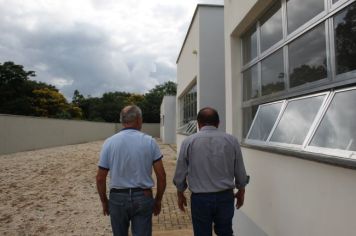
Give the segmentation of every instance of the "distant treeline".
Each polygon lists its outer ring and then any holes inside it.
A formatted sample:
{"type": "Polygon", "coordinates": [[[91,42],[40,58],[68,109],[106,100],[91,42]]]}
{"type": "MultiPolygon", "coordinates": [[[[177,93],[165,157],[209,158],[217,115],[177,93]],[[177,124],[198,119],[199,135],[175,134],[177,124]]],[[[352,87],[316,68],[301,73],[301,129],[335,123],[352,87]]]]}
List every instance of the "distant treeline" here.
{"type": "Polygon", "coordinates": [[[36,76],[34,71],[25,71],[22,65],[17,65],[13,62],[0,63],[0,114],[8,114],[34,116],[67,119],[79,119],[93,121],[119,122],[119,115],[120,111],[124,106],[134,104],[138,105],[143,110],[143,121],[146,123],[160,123],[160,106],[164,95],[176,95],[176,83],[169,81],[155,87],[145,94],[139,94],[124,92],[113,92],[105,93],[100,97],[85,97],[77,90],[74,91],[72,102],[68,102],[55,86],[29,79],[36,76]]]}

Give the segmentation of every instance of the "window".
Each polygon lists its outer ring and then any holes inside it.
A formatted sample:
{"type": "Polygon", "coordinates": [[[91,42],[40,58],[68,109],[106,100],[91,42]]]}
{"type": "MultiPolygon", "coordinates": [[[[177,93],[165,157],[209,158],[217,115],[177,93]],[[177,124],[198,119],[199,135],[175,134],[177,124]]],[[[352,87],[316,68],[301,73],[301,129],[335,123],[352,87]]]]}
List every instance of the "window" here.
{"type": "Polygon", "coordinates": [[[265,145],[293,147],[300,150],[330,154],[351,158],[356,155],[356,124],[355,120],[356,114],[356,87],[338,90],[330,92],[302,97],[294,99],[280,101],[268,104],[260,105],[257,113],[252,123],[250,131],[246,138],[245,142],[254,144],[263,141],[265,145]]]}
{"type": "Polygon", "coordinates": [[[327,74],[326,59],[326,52],[325,29],[325,24],[321,24],[304,35],[292,42],[289,46],[289,65],[290,87],[295,87],[303,84],[312,82],[326,78],[327,74]]]}
{"type": "Polygon", "coordinates": [[[251,106],[253,107],[248,107],[243,109],[243,122],[244,120],[243,129],[243,135],[244,139],[246,137],[253,120],[254,117],[257,111],[258,107],[259,106],[251,106]]]}
{"type": "Polygon", "coordinates": [[[261,22],[260,33],[261,31],[261,50],[262,52],[269,48],[276,43],[281,40],[283,36],[282,23],[282,15],[281,6],[280,2],[277,2],[266,14],[266,15],[262,17],[261,22]]]}
{"type": "Polygon", "coordinates": [[[287,0],[287,13],[288,33],[291,33],[308,21],[313,18],[324,10],[324,0],[287,0]]]}
{"type": "Polygon", "coordinates": [[[314,146],[327,148],[347,150],[356,151],[356,121],[355,123],[356,111],[355,109],[356,105],[356,89],[336,92],[332,100],[330,105],[325,114],[314,136],[311,141],[310,146],[314,146]]]}
{"type": "Polygon", "coordinates": [[[249,62],[257,56],[257,35],[256,28],[253,28],[244,36],[243,41],[243,63],[245,64],[249,62]]]}
{"type": "Polygon", "coordinates": [[[283,103],[284,102],[276,102],[278,103],[273,103],[269,104],[261,105],[257,112],[256,116],[254,120],[250,131],[248,135],[248,139],[258,140],[262,141],[266,141],[276,121],[282,107],[283,103]]]}
{"type": "Polygon", "coordinates": [[[284,90],[285,86],[284,79],[284,71],[283,52],[281,48],[280,50],[263,60],[261,64],[262,66],[261,70],[262,90],[262,95],[266,95],[277,92],[283,90],[284,90]]]}
{"type": "Polygon", "coordinates": [[[291,144],[302,145],[311,126],[326,96],[325,94],[323,95],[315,96],[298,99],[289,101],[283,114],[276,128],[271,137],[270,141],[275,142],[291,144]]]}
{"type": "Polygon", "coordinates": [[[192,88],[179,99],[180,109],[180,118],[179,127],[178,131],[185,134],[190,134],[197,131],[192,128],[193,127],[194,127],[197,114],[197,88],[195,84],[192,88]]]}
{"type": "Polygon", "coordinates": [[[352,158],[356,158],[356,124],[355,120],[356,112],[356,2],[352,0],[276,0],[271,6],[242,37],[243,65],[242,70],[243,102],[243,134],[246,142],[262,146],[269,146],[280,147],[352,158]]]}
{"type": "Polygon", "coordinates": [[[356,8],[356,2],[338,14],[334,18],[335,47],[336,73],[339,74],[351,71],[356,69],[356,8]]]}
{"type": "Polygon", "coordinates": [[[250,69],[244,72],[243,75],[243,99],[246,100],[252,99],[258,97],[259,95],[258,73],[257,65],[255,65],[250,69]]]}

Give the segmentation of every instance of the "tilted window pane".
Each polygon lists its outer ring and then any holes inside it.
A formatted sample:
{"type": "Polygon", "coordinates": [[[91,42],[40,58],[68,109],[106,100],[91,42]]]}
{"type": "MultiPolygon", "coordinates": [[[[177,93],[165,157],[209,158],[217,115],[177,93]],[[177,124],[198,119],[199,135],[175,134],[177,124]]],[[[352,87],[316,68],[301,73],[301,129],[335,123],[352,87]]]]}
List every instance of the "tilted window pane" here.
{"type": "Polygon", "coordinates": [[[336,73],[339,74],[354,70],[356,69],[356,3],[354,3],[334,17],[335,46],[336,62],[336,73]]]}
{"type": "Polygon", "coordinates": [[[256,57],[257,57],[257,36],[256,29],[255,27],[249,31],[243,38],[243,64],[245,64],[249,62],[256,57]]]}
{"type": "Polygon", "coordinates": [[[325,94],[320,96],[312,97],[290,101],[287,106],[270,140],[270,141],[283,143],[292,144],[302,145],[311,126],[322,104],[325,94]]]}
{"type": "Polygon", "coordinates": [[[243,108],[243,137],[245,138],[247,135],[250,127],[257,111],[258,107],[258,106],[255,105],[255,106],[243,108]]]}
{"type": "Polygon", "coordinates": [[[284,79],[284,68],[283,55],[283,51],[281,48],[280,50],[263,60],[261,65],[262,65],[261,77],[262,85],[262,95],[265,95],[274,93],[279,91],[284,90],[285,86],[284,79]]]}
{"type": "Polygon", "coordinates": [[[327,148],[339,149],[356,151],[356,108],[356,90],[349,90],[351,91],[340,92],[336,93],[334,97],[315,134],[311,141],[310,146],[324,147],[327,148]]]}
{"type": "Polygon", "coordinates": [[[245,100],[245,101],[250,99],[257,98],[259,94],[258,76],[258,72],[257,65],[256,65],[251,68],[243,72],[243,100],[245,100]]]}
{"type": "Polygon", "coordinates": [[[265,16],[262,17],[260,21],[261,23],[261,50],[262,52],[269,48],[276,43],[281,40],[283,36],[282,27],[282,14],[280,1],[278,1],[276,5],[275,5],[267,12],[265,16]]]}
{"type": "Polygon", "coordinates": [[[322,23],[304,35],[294,41],[290,44],[288,48],[289,52],[289,67],[290,83],[290,87],[293,87],[323,79],[327,77],[326,54],[325,24],[322,23]]]}
{"type": "Polygon", "coordinates": [[[260,106],[260,108],[256,116],[251,130],[249,134],[248,139],[266,141],[278,117],[280,110],[282,106],[283,102],[278,102],[280,103],[276,103],[264,105],[260,106]]]}
{"type": "Polygon", "coordinates": [[[287,13],[288,29],[288,33],[292,32],[301,26],[305,23],[313,18],[324,10],[324,0],[287,0],[287,13]]]}

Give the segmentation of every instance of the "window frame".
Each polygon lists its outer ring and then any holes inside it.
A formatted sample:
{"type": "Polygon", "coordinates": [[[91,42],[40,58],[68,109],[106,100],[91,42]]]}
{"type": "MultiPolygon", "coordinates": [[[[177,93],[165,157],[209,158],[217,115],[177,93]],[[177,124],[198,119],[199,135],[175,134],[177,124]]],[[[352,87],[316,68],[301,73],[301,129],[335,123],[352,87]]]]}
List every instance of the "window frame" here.
{"type": "Polygon", "coordinates": [[[356,86],[351,87],[318,93],[299,97],[296,98],[286,99],[260,105],[252,122],[248,133],[243,141],[244,144],[266,147],[279,148],[293,150],[299,152],[304,152],[316,154],[322,154],[328,156],[332,156],[336,158],[341,158],[349,160],[356,160],[356,151],[322,147],[310,146],[310,143],[321,123],[323,118],[327,112],[335,96],[335,94],[349,91],[356,90],[356,86]],[[319,95],[326,95],[305,137],[302,145],[283,143],[279,142],[275,142],[270,140],[278,125],[287,107],[288,103],[294,101],[311,97],[321,96],[319,95]],[[250,133],[262,106],[265,106],[283,102],[283,103],[276,120],[272,128],[266,141],[251,139],[247,139],[250,133]]]}
{"type": "MultiPolygon", "coordinates": [[[[292,36],[287,34],[287,25],[286,0],[277,0],[281,2],[282,18],[283,36],[282,40],[263,52],[258,51],[257,57],[245,65],[241,59],[241,69],[239,73],[243,74],[245,71],[250,69],[256,65],[258,72],[259,96],[252,99],[242,101],[242,107],[247,108],[256,105],[272,102],[278,100],[304,95],[350,84],[356,83],[356,70],[337,75],[336,76],[335,53],[335,45],[333,20],[334,16],[345,9],[356,1],[356,0],[338,0],[340,1],[332,5],[332,0],[325,0],[324,5],[323,17],[318,18],[314,18],[307,22],[296,31],[292,36]],[[288,47],[290,43],[309,31],[321,23],[325,25],[326,56],[327,76],[323,79],[322,79],[290,88],[288,47]],[[262,95],[262,87],[261,64],[262,60],[281,49],[283,50],[283,56],[285,85],[285,89],[272,94],[262,95]]],[[[251,28],[256,28],[257,34],[257,48],[260,48],[260,34],[259,17],[245,32],[249,32],[251,28]]],[[[262,15],[263,16],[275,3],[273,1],[262,15]]],[[[242,59],[243,54],[241,49],[240,55],[242,59]]],[[[244,33],[242,33],[241,38],[244,37],[244,33]]],[[[241,46],[244,46],[241,39],[241,46]]],[[[244,82],[242,79],[242,88],[244,82]]]]}
{"type": "Polygon", "coordinates": [[[189,85],[178,99],[179,109],[179,118],[177,132],[181,134],[188,135],[192,134],[192,133],[196,132],[196,128],[192,128],[192,122],[196,122],[196,118],[197,110],[197,101],[198,103],[197,88],[198,90],[196,79],[195,79],[192,84],[189,85]],[[192,91],[195,90],[194,92],[192,91]],[[193,94],[195,93],[196,95],[193,94]],[[195,107],[195,112],[194,110],[195,107]]]}
{"type": "Polygon", "coordinates": [[[256,121],[256,119],[261,111],[261,107],[265,106],[274,105],[272,104],[282,103],[281,107],[275,122],[272,127],[270,132],[275,128],[276,122],[279,118],[286,104],[286,100],[279,100],[281,101],[270,102],[272,103],[261,104],[258,108],[255,115],[245,139],[243,141],[249,144],[261,144],[263,145],[267,143],[267,141],[269,138],[270,133],[268,134],[266,141],[254,139],[248,139],[249,136],[252,131],[252,127],[253,128],[256,121]]]}
{"type": "Polygon", "coordinates": [[[281,116],[279,116],[277,120],[275,125],[271,131],[267,141],[271,146],[280,147],[286,147],[294,149],[303,149],[307,140],[308,140],[309,136],[311,132],[311,128],[318,123],[319,120],[321,115],[324,114],[323,111],[325,105],[328,100],[329,95],[330,97],[330,92],[320,92],[322,93],[318,93],[300,97],[290,99],[286,100],[281,116]],[[315,117],[310,126],[302,144],[298,145],[299,144],[292,144],[280,142],[271,141],[271,139],[276,129],[284,114],[289,103],[291,102],[300,100],[314,97],[321,96],[321,95],[325,95],[317,113],[316,113],[315,117]]]}
{"type": "Polygon", "coordinates": [[[327,112],[336,94],[349,91],[356,90],[356,86],[353,86],[348,88],[340,89],[330,92],[330,94],[327,101],[326,100],[325,106],[321,115],[318,121],[310,132],[308,139],[304,142],[303,149],[310,152],[320,153],[328,155],[332,154],[332,155],[341,157],[346,158],[351,158],[356,160],[356,151],[339,149],[333,148],[320,147],[314,146],[310,146],[310,144],[315,134],[321,123],[323,118],[327,112]]]}

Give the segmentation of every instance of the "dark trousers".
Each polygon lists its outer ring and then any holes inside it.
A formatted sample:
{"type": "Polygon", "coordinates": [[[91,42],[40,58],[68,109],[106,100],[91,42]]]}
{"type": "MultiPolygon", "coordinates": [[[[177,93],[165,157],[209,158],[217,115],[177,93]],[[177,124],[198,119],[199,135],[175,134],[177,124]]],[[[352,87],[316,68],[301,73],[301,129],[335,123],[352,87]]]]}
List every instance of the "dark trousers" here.
{"type": "Polygon", "coordinates": [[[152,217],[154,201],[152,196],[146,196],[142,190],[141,192],[127,193],[116,193],[110,192],[109,207],[113,235],[118,236],[128,236],[128,230],[131,221],[131,232],[133,236],[152,236],[152,217]]]}
{"type": "Polygon", "coordinates": [[[215,193],[192,193],[191,198],[191,209],[193,225],[194,235],[197,236],[212,236],[212,226],[216,235],[221,236],[233,236],[232,224],[232,220],[234,213],[234,195],[233,190],[227,190],[227,191],[215,193]]]}

